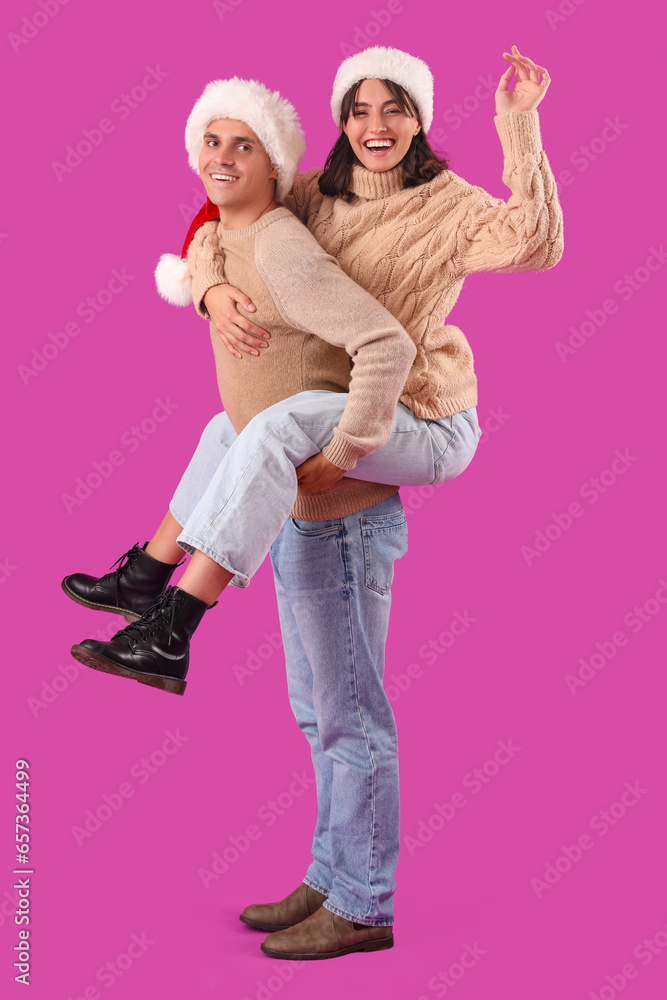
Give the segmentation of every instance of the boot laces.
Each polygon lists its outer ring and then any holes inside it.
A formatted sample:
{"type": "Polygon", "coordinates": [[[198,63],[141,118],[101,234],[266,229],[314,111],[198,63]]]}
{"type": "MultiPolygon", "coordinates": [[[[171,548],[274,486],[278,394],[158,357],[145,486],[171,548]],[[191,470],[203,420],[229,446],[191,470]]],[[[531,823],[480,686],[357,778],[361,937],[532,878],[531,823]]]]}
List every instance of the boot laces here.
{"type": "Polygon", "coordinates": [[[153,635],[168,622],[168,645],[171,645],[172,633],[176,607],[176,588],[172,587],[160,594],[156,601],[142,616],[139,620],[133,622],[117,633],[111,638],[127,637],[134,644],[153,635]]]}
{"type": "Polygon", "coordinates": [[[115,584],[115,591],[116,607],[120,607],[119,602],[120,591],[119,584],[124,571],[130,564],[136,556],[137,543],[129,550],[116,560],[112,566],[110,571],[100,578],[100,582],[111,582],[113,578],[115,584]],[[118,566],[117,571],[113,568],[118,566]]]}

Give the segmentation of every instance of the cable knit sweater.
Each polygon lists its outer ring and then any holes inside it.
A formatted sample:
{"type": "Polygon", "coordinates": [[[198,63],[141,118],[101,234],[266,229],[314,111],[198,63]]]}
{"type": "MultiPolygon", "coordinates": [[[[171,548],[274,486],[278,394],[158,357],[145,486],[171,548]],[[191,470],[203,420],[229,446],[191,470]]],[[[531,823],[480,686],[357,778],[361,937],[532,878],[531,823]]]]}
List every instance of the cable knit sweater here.
{"type": "MultiPolygon", "coordinates": [[[[305,226],[284,206],[280,206],[242,229],[224,229],[218,220],[199,227],[187,253],[191,270],[197,271],[224,256],[226,279],[245,288],[257,309],[252,318],[271,333],[271,348],[254,357],[244,354],[239,360],[229,353],[211,326],[211,335],[221,400],[235,430],[240,433],[252,417],[274,404],[305,390],[324,389],[346,395],[345,409],[329,443],[322,450],[323,455],[341,469],[352,470],[358,460],[386,442],[391,434],[398,398],[415,356],[415,345],[396,319],[344,272],[333,257],[325,252],[305,226]]],[[[302,520],[321,520],[344,516],[379,502],[397,491],[395,486],[345,478],[323,493],[299,493],[291,515],[302,520]]]]}
{"type": "MultiPolygon", "coordinates": [[[[339,262],[343,270],[396,317],[415,343],[417,354],[400,397],[420,418],[439,418],[478,404],[472,351],[461,329],[444,323],[456,302],[466,275],[476,272],[510,272],[548,270],[560,260],[563,250],[563,224],[555,180],[542,145],[537,110],[505,113],[494,117],[504,156],[503,181],[512,194],[506,203],[448,170],[421,186],[403,189],[401,165],[385,172],[373,172],[359,165],[353,168],[351,201],[323,196],[318,188],[319,169],[299,175],[284,204],[307,225],[321,246],[339,262]]],[[[193,296],[198,313],[209,318],[202,299],[210,286],[225,282],[224,258],[218,257],[193,272],[193,296]]]]}

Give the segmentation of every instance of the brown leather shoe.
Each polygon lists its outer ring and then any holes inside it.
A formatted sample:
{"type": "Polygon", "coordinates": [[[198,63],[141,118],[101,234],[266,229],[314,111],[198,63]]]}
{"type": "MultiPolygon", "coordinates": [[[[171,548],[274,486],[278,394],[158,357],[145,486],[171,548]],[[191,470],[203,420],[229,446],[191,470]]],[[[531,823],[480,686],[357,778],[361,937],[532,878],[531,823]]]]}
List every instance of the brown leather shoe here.
{"type": "Polygon", "coordinates": [[[303,882],[283,900],[277,903],[267,904],[251,904],[244,909],[239,919],[251,927],[262,930],[277,931],[288,928],[302,921],[315,912],[322,904],[327,897],[303,882]]]}
{"type": "Polygon", "coordinates": [[[290,928],[269,935],[261,945],[261,950],[271,957],[289,960],[313,960],[333,958],[353,952],[380,950],[393,947],[393,926],[370,926],[347,920],[321,905],[313,914],[290,928]]]}

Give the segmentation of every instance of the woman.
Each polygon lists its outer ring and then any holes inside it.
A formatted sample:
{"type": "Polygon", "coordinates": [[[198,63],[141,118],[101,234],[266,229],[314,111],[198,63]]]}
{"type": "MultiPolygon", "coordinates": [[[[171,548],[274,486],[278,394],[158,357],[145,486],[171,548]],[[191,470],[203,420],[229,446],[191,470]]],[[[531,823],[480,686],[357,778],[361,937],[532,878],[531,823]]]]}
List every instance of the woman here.
{"type": "MultiPolygon", "coordinates": [[[[324,170],[301,174],[286,205],[303,219],[321,244],[351,276],[392,312],[417,344],[417,356],[401,398],[421,418],[453,417],[478,402],[471,350],[460,329],[441,325],[457,299],[465,275],[472,272],[537,270],[552,267],[562,255],[562,220],[553,176],[541,146],[536,108],[549,86],[548,73],[514,48],[496,93],[496,123],[505,155],[504,181],[513,192],[507,204],[438,166],[423,136],[432,119],[432,81],[425,65],[404,53],[377,47],[345,60],[336,77],[331,107],[342,131],[324,170]]],[[[405,516],[395,494],[369,508],[324,521],[295,517],[286,522],[271,550],[285,649],[290,700],[298,723],[310,742],[317,781],[318,817],[313,844],[313,860],[301,885],[280,903],[247,907],[241,918],[252,926],[275,930],[261,947],[269,955],[286,958],[321,958],[390,946],[398,846],[398,777],[395,723],[381,684],[394,560],[406,550],[405,516]]],[[[236,311],[236,302],[251,312],[251,305],[240,290],[224,285],[222,273],[193,276],[195,303],[204,303],[229,351],[257,353],[269,337],[236,311]]],[[[221,460],[233,437],[221,426],[204,436],[184,480],[193,483],[221,460]]],[[[179,525],[170,513],[153,541],[155,558],[175,563],[179,525]]],[[[321,459],[317,454],[299,469],[301,475],[321,459]]],[[[183,481],[176,496],[188,495],[183,481]]]]}

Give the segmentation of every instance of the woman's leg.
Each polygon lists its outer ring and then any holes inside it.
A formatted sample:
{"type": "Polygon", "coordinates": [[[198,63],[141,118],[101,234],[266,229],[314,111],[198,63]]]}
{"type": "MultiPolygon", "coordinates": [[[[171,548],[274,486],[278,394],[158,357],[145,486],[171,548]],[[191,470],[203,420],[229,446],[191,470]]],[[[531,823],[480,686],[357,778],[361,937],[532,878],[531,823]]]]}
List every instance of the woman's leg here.
{"type": "Polygon", "coordinates": [[[145,547],[145,552],[157,560],[166,563],[174,563],[179,562],[183,555],[183,551],[176,541],[182,529],[181,525],[168,510],[159,527],[145,547]]]}
{"type": "Polygon", "coordinates": [[[387,444],[360,460],[353,470],[345,474],[351,478],[402,486],[439,484],[452,480],[462,473],[472,461],[481,435],[475,407],[435,420],[419,419],[410,408],[399,402],[397,408],[391,437],[387,444]]]}
{"type": "MultiPolygon", "coordinates": [[[[156,532],[146,546],[145,551],[155,559],[168,563],[178,562],[182,558],[184,549],[176,542],[187,520],[237,436],[227,415],[224,411],[215,415],[203,431],[197,448],[179,483],[168,510],[156,532]],[[176,517],[172,511],[178,512],[176,517]]],[[[209,567],[207,559],[185,570],[186,585],[184,589],[211,605],[231,577],[217,565],[209,567]]]]}
{"type": "Polygon", "coordinates": [[[345,919],[369,925],[393,924],[394,873],[399,851],[399,791],[396,728],[393,713],[383,687],[384,651],[388,626],[394,563],[407,551],[407,524],[400,498],[397,494],[377,505],[341,519],[323,522],[287,521],[271,550],[284,639],[290,701],[298,723],[310,742],[317,782],[318,818],[313,847],[313,861],[304,881],[329,892],[324,906],[345,919]]]}
{"type": "MultiPolygon", "coordinates": [[[[63,580],[62,587],[67,596],[81,605],[122,615],[129,621],[135,620],[153,605],[157,597],[168,584],[184,553],[176,541],[186,520],[204,492],[214,473],[237,436],[225,412],[216,415],[203,431],[197,448],[182,478],[171,502],[170,508],[150,541],[141,548],[137,544],[117,560],[118,568],[97,577],[81,573],[71,574],[63,580]]],[[[210,605],[217,598],[203,599],[210,605]]],[[[196,579],[194,595],[198,596],[198,587],[196,579]]]]}
{"type": "MultiPolygon", "coordinates": [[[[227,571],[234,585],[245,587],[262,562],[292,509],[297,493],[296,468],[330,442],[333,428],[339,423],[348,395],[316,389],[298,394],[271,407],[254,417],[229,449],[177,539],[180,546],[191,553],[198,551],[227,571]]],[[[456,476],[470,463],[480,436],[474,408],[439,421],[419,420],[408,407],[398,404],[392,435],[385,445],[360,461],[348,477],[393,485],[441,483],[456,476]]],[[[200,558],[203,574],[206,565],[200,558]]]]}
{"type": "MultiPolygon", "coordinates": [[[[215,415],[209,422],[202,433],[197,447],[189,463],[169,504],[169,513],[172,519],[168,524],[166,532],[166,541],[171,542],[174,525],[184,525],[202,497],[227,453],[236,440],[237,435],[225,411],[215,415]]],[[[154,538],[160,533],[160,528],[154,538]]]]}

